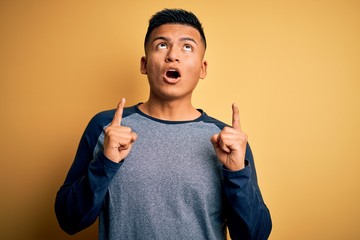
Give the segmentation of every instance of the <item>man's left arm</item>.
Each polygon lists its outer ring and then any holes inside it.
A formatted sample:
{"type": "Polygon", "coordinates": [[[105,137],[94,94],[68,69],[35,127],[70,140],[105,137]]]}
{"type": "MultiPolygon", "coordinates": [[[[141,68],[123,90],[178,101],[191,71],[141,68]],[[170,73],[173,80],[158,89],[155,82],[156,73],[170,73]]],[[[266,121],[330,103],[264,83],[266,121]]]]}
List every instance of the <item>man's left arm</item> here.
{"type": "Polygon", "coordinates": [[[231,239],[257,239],[261,240],[266,239],[269,237],[272,227],[272,223],[270,213],[264,202],[258,185],[255,167],[252,153],[248,144],[247,146],[245,161],[245,168],[238,171],[230,171],[224,167],[223,173],[224,177],[225,209],[227,224],[230,233],[231,239]]]}
{"type": "Polygon", "coordinates": [[[227,126],[222,129],[220,133],[213,135],[211,139],[214,149],[219,160],[224,166],[224,189],[226,198],[225,201],[226,216],[230,233],[232,239],[267,239],[270,233],[272,225],[269,211],[263,201],[260,190],[258,186],[254,162],[251,150],[248,144],[248,136],[241,130],[239,111],[237,106],[233,103],[232,108],[232,127],[227,126]]]}

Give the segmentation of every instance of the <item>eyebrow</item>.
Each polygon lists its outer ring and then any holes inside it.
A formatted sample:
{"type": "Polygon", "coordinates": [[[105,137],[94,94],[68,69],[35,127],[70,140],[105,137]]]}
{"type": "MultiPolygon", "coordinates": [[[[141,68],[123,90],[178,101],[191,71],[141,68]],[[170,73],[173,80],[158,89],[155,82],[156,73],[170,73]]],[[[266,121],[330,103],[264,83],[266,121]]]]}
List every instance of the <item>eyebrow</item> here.
{"type": "Polygon", "coordinates": [[[197,46],[197,42],[192,38],[184,37],[185,38],[181,38],[180,41],[190,41],[196,44],[197,46]]]}
{"type": "MultiPolygon", "coordinates": [[[[158,40],[162,40],[170,42],[171,40],[170,38],[162,36],[157,36],[159,37],[155,37],[153,40],[153,42],[157,41],[158,40]]],[[[182,37],[184,38],[180,38],[180,41],[190,41],[196,44],[197,46],[197,42],[192,38],[186,37],[182,37]]]]}

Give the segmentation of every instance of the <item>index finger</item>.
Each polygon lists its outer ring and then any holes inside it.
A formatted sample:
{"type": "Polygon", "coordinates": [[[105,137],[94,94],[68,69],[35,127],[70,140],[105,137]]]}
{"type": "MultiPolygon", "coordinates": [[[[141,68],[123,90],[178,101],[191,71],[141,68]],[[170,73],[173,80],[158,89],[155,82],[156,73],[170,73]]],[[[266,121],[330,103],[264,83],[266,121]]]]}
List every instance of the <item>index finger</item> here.
{"type": "Polygon", "coordinates": [[[123,97],[118,105],[114,115],[113,119],[111,123],[112,126],[120,126],[121,124],[123,111],[124,105],[125,107],[126,99],[124,98],[123,97]]]}
{"type": "Polygon", "coordinates": [[[240,121],[239,110],[236,104],[234,102],[232,105],[232,127],[237,130],[240,130],[241,132],[241,126],[240,121]]]}

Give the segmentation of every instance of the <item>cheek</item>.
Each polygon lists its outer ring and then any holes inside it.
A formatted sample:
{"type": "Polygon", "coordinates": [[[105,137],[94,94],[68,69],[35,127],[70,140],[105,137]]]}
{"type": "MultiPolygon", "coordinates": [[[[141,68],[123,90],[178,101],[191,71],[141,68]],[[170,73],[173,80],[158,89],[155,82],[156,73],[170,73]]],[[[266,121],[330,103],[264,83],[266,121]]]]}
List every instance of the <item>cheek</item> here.
{"type": "Polygon", "coordinates": [[[151,61],[151,59],[150,59],[147,64],[147,75],[150,80],[154,80],[157,79],[162,76],[161,71],[161,65],[155,61],[151,61]]]}
{"type": "Polygon", "coordinates": [[[147,65],[147,69],[148,73],[152,73],[156,70],[156,66],[155,62],[151,59],[149,59],[147,65]]]}
{"type": "Polygon", "coordinates": [[[201,63],[203,62],[196,61],[193,61],[189,62],[189,63],[187,67],[187,71],[185,71],[195,77],[200,77],[201,71],[201,63]]]}

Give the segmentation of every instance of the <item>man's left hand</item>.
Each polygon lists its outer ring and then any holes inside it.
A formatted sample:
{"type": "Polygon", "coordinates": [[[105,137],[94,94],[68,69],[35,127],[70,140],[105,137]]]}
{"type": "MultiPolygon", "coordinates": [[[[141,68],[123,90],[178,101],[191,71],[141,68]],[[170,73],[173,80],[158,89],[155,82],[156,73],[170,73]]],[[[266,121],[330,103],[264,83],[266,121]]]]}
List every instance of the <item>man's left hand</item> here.
{"type": "Polygon", "coordinates": [[[245,166],[245,155],[248,138],[246,134],[242,132],[238,107],[234,103],[232,106],[232,127],[224,127],[220,133],[216,134],[211,137],[211,141],[214,147],[217,156],[221,163],[228,169],[232,171],[237,171],[243,169],[245,166]]]}

